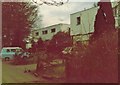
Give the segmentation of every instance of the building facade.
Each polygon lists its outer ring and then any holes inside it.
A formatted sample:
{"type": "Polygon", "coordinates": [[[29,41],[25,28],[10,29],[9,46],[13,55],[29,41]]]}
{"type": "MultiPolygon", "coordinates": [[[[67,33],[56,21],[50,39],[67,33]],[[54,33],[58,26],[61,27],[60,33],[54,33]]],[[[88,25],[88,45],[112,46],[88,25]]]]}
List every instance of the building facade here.
{"type": "Polygon", "coordinates": [[[116,27],[120,27],[120,2],[117,2],[113,4],[113,12],[115,17],[116,23],[115,22],[116,27]]]}
{"type": "Polygon", "coordinates": [[[35,40],[39,39],[40,38],[44,41],[51,40],[53,36],[59,32],[68,32],[70,28],[70,25],[69,24],[65,24],[59,23],[61,24],[58,24],[46,27],[41,29],[33,30],[32,32],[32,36],[34,39],[35,40]]]}
{"type": "Polygon", "coordinates": [[[73,35],[73,41],[82,41],[80,42],[85,41],[86,41],[90,38],[89,37],[91,34],[92,33],[94,32],[94,25],[95,17],[97,13],[97,9],[99,8],[96,7],[95,7],[82,11],[78,12],[70,15],[70,19],[71,23],[70,22],[71,26],[71,32],[70,33],[72,37],[73,35]]]}
{"type": "MultiPolygon", "coordinates": [[[[86,43],[86,41],[88,42],[90,38],[90,37],[94,31],[94,28],[95,18],[99,7],[92,7],[92,8],[77,12],[70,15],[70,25],[71,23],[70,29],[71,27],[70,33],[73,38],[73,41],[76,42],[81,42],[86,43]]],[[[119,9],[120,11],[120,7],[119,3],[114,3],[113,5],[112,3],[113,9],[113,10],[115,18],[115,26],[118,27],[120,26],[120,14],[119,9]]]]}

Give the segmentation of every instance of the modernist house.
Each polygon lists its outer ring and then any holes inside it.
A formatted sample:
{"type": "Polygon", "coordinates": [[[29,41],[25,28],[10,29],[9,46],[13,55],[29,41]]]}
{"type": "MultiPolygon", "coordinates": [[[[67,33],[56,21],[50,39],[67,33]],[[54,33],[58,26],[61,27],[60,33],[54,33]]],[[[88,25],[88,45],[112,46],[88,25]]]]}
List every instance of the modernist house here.
{"type": "Polygon", "coordinates": [[[70,25],[68,24],[59,23],[61,24],[57,24],[50,26],[40,29],[34,30],[32,32],[32,36],[34,39],[35,40],[39,39],[40,37],[43,41],[50,40],[51,40],[53,36],[59,32],[68,32],[70,29],[70,25]]]}
{"type": "Polygon", "coordinates": [[[43,41],[46,41],[51,40],[53,36],[59,32],[70,32],[70,25],[68,24],[58,23],[60,24],[57,24],[46,27],[39,29],[32,30],[30,36],[29,35],[27,39],[26,37],[26,42],[27,40],[26,44],[26,48],[31,48],[32,46],[31,40],[32,41],[33,39],[36,43],[40,37],[43,41]]]}
{"type": "Polygon", "coordinates": [[[91,35],[94,31],[94,27],[93,29],[94,26],[95,16],[97,13],[97,9],[99,8],[96,7],[94,7],[92,8],[78,12],[74,13],[70,15],[70,22],[71,26],[70,29],[71,27],[71,32],[70,33],[72,37],[73,35],[73,41],[77,42],[78,41],[82,41],[80,42],[85,41],[87,41],[89,39],[90,33],[91,35]]]}
{"type": "Polygon", "coordinates": [[[120,2],[116,3],[114,3],[113,6],[113,12],[115,17],[116,23],[116,25],[115,23],[116,27],[120,27],[120,2]]]}
{"type": "MultiPolygon", "coordinates": [[[[70,22],[71,26],[70,29],[71,27],[70,33],[73,38],[74,43],[75,42],[80,42],[78,41],[83,42],[87,41],[88,42],[91,35],[94,31],[94,25],[95,19],[97,12],[97,11],[99,7],[94,7],[81,11],[77,12],[70,15],[70,22]]],[[[120,7],[119,3],[114,3],[113,5],[112,3],[113,9],[113,10],[115,18],[116,23],[116,27],[120,26],[120,14],[119,10],[120,12],[120,7]]]]}

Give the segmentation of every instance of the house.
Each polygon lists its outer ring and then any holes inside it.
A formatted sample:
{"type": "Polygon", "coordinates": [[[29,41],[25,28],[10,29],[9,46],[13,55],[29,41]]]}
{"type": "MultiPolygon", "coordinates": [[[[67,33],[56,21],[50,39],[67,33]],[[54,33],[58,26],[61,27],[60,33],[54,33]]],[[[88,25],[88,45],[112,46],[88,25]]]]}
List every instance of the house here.
{"type": "Polygon", "coordinates": [[[25,39],[26,43],[26,48],[28,49],[32,47],[32,41],[33,39],[36,43],[40,37],[43,41],[47,42],[52,39],[53,36],[59,32],[70,32],[70,25],[68,24],[60,23],[58,24],[57,24],[46,27],[39,29],[37,29],[31,30],[30,36],[29,36],[25,39]]]}
{"type": "MultiPolygon", "coordinates": [[[[70,29],[71,27],[70,33],[73,38],[73,43],[78,42],[88,43],[90,37],[94,31],[94,24],[97,12],[99,7],[94,7],[81,11],[77,12],[70,15],[70,25],[71,23],[70,29]]],[[[113,6],[113,10],[115,18],[115,22],[116,22],[115,26],[117,27],[120,26],[120,14],[119,10],[120,12],[120,7],[119,3],[113,3],[112,6],[113,6]]]]}
{"type": "Polygon", "coordinates": [[[94,7],[92,8],[78,12],[71,14],[70,16],[71,30],[70,29],[71,32],[70,33],[73,38],[73,41],[77,42],[78,41],[82,42],[85,41],[89,40],[90,35],[94,32],[94,28],[92,27],[94,27],[94,23],[95,17],[96,16],[98,7],[94,7]]]}
{"type": "Polygon", "coordinates": [[[32,36],[36,42],[40,37],[43,41],[51,40],[53,36],[59,32],[68,32],[70,29],[70,25],[68,24],[59,23],[61,24],[57,24],[46,27],[41,29],[33,30],[32,32],[32,36]]]}
{"type": "Polygon", "coordinates": [[[120,2],[117,2],[113,4],[113,11],[115,18],[116,24],[115,22],[116,27],[120,27],[120,2]]]}

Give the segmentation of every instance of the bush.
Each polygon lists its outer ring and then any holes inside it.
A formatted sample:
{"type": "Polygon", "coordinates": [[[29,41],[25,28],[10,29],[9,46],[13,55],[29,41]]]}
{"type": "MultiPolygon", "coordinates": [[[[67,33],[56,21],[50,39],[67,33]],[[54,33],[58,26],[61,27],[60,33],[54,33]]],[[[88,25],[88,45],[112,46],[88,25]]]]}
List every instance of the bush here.
{"type": "Polygon", "coordinates": [[[47,48],[47,51],[54,54],[59,54],[63,49],[72,45],[72,40],[71,36],[67,33],[61,32],[59,32],[55,35],[54,35],[47,48]]]}
{"type": "Polygon", "coordinates": [[[71,77],[71,82],[82,82],[87,83],[85,82],[92,83],[114,83],[118,81],[118,63],[118,59],[117,55],[118,51],[118,31],[109,31],[111,32],[106,32],[101,35],[96,41],[94,41],[88,45],[87,49],[79,48],[81,47],[75,47],[79,50],[77,50],[71,55],[74,55],[75,56],[70,59],[70,69],[75,69],[70,71],[71,77]],[[76,57],[75,52],[77,52],[78,53],[76,57]]]}

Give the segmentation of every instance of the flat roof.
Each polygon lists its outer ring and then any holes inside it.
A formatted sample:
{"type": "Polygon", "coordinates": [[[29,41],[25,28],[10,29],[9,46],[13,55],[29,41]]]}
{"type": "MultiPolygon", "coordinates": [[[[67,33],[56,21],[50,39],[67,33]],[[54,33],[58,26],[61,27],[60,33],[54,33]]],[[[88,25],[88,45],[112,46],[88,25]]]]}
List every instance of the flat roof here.
{"type": "MultiPolygon", "coordinates": [[[[97,7],[93,7],[82,10],[74,13],[70,14],[71,15],[82,12],[87,11],[94,8],[98,8],[100,6],[95,6],[97,7]]],[[[111,2],[112,6],[112,8],[113,8],[119,5],[120,1],[116,3],[115,2],[111,2]],[[114,3],[116,4],[113,4],[114,3]]]]}
{"type": "Polygon", "coordinates": [[[62,25],[69,25],[71,24],[60,23],[59,24],[55,24],[53,25],[47,26],[43,28],[32,30],[33,31],[43,30],[53,26],[62,25]]]}
{"type": "Polygon", "coordinates": [[[98,5],[97,7],[93,7],[86,9],[80,11],[70,14],[71,15],[78,13],[87,11],[94,8],[98,8],[98,5]]]}
{"type": "Polygon", "coordinates": [[[5,48],[3,49],[16,49],[18,48],[23,49],[20,47],[4,47],[1,49],[5,48]]]}

